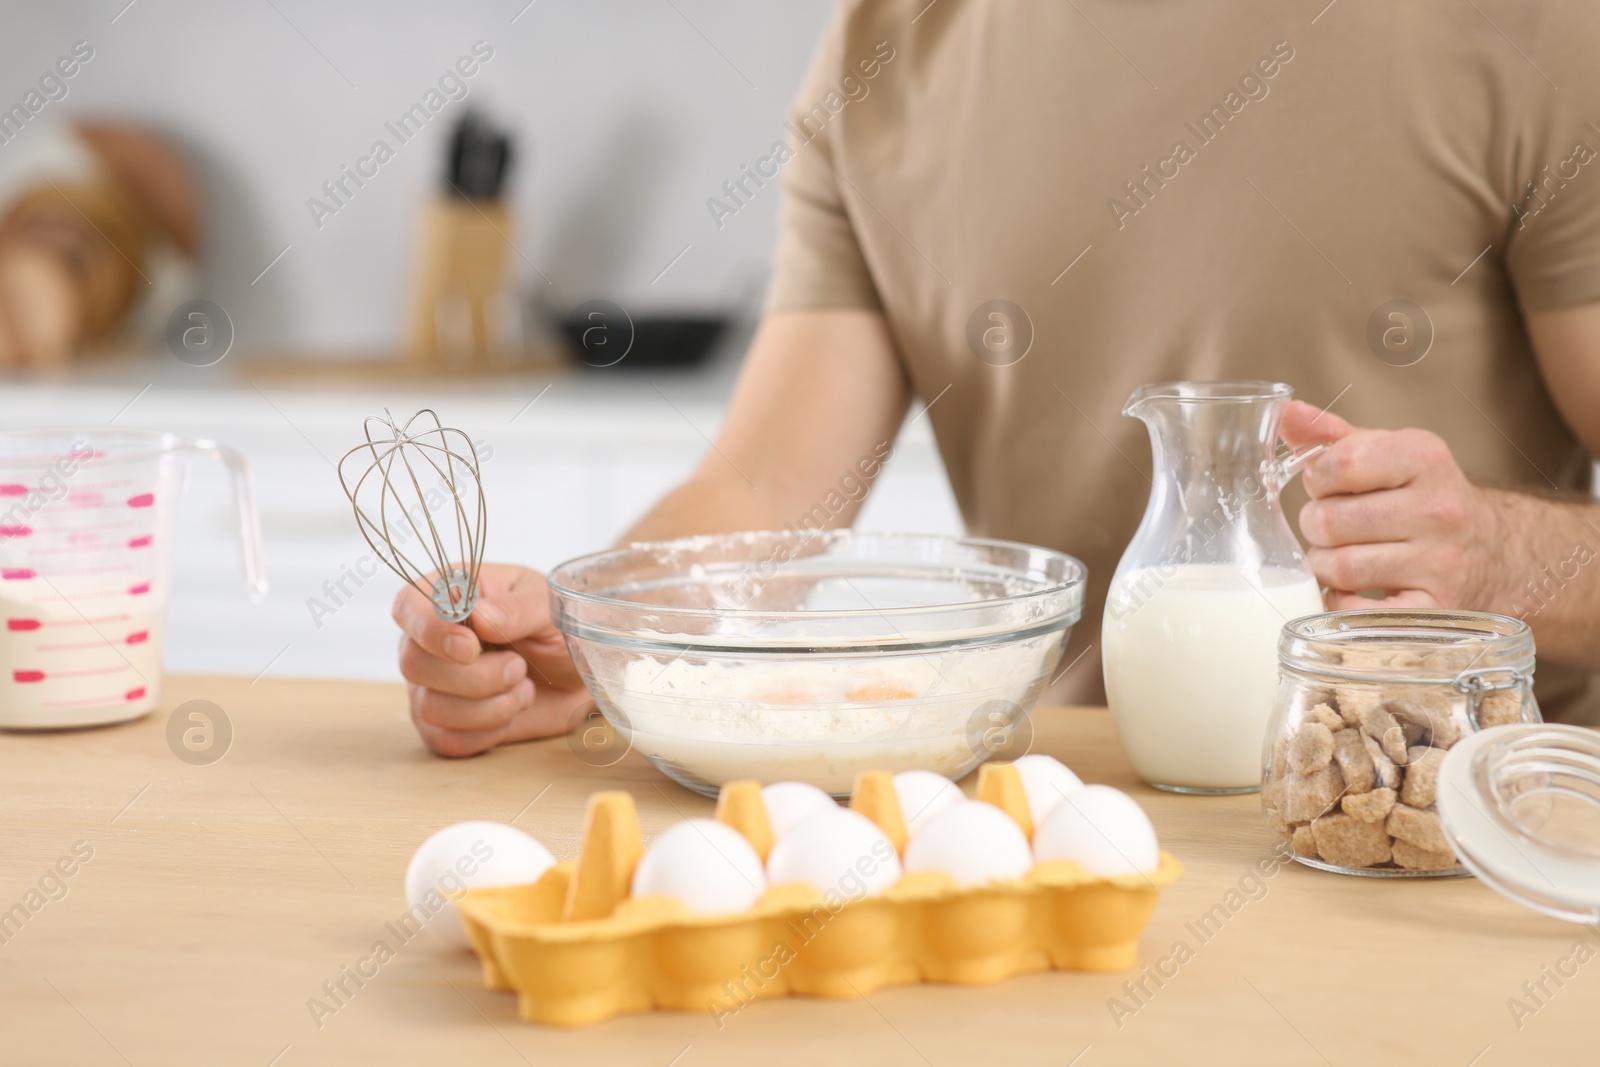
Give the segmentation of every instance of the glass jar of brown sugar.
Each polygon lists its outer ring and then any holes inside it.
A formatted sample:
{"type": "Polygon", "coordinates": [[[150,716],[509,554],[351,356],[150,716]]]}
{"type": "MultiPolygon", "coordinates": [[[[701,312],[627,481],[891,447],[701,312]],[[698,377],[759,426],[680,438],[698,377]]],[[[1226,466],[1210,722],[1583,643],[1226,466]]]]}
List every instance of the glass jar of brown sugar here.
{"type": "Polygon", "coordinates": [[[1447,751],[1464,737],[1495,725],[1541,721],[1532,688],[1535,654],[1533,636],[1526,623],[1504,616],[1464,611],[1367,609],[1306,616],[1284,626],[1279,641],[1280,684],[1264,748],[1263,811],[1296,860],[1325,870],[1371,876],[1406,877],[1465,874],[1442,827],[1437,806],[1439,770],[1447,751]]]}

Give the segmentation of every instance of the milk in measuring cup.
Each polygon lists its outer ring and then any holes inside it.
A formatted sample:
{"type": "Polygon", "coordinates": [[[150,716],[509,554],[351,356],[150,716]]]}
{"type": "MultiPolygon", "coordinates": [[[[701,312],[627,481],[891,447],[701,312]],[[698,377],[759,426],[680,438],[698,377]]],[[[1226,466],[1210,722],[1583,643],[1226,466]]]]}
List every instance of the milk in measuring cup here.
{"type": "Polygon", "coordinates": [[[1277,638],[1286,621],[1325,610],[1317,582],[1296,569],[1270,567],[1257,571],[1230,564],[1175,564],[1130,571],[1109,592],[1102,632],[1102,653],[1108,700],[1117,710],[1115,721],[1121,744],[1138,774],[1147,781],[1180,788],[1221,789],[1260,780],[1262,746],[1278,683],[1277,638]]]}
{"type": "Polygon", "coordinates": [[[267,588],[260,561],[259,528],[247,466],[238,454],[211,441],[187,441],[167,433],[97,428],[84,431],[0,431],[0,729],[44,729],[87,726],[134,719],[155,709],[160,701],[164,613],[167,597],[173,507],[189,457],[206,454],[223,460],[233,472],[247,578],[255,596],[267,588]]]}
{"type": "Polygon", "coordinates": [[[47,592],[37,600],[16,599],[17,590],[7,589],[0,603],[0,676],[7,684],[0,726],[34,728],[118,721],[146,713],[157,706],[162,666],[162,606],[133,595],[82,604],[81,614],[47,592]]]}
{"type": "Polygon", "coordinates": [[[54,482],[40,476],[14,482],[0,478],[0,503],[13,502],[11,508],[0,508],[0,727],[32,728],[92,725],[135,718],[154,709],[159,699],[169,530],[165,500],[175,489],[173,477],[163,475],[156,460],[134,465],[94,452],[63,468],[70,473],[54,482]]]}

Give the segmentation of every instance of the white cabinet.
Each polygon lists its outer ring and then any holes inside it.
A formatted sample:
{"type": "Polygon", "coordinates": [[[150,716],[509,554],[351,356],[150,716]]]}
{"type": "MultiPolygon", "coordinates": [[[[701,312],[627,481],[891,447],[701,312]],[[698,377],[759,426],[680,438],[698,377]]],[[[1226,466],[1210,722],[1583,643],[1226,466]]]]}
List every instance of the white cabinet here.
{"type": "MultiPolygon", "coordinates": [[[[362,418],[389,409],[401,416],[427,405],[487,447],[488,556],[542,568],[612,543],[654,500],[692,470],[722,417],[727,382],[716,377],[561,378],[531,407],[521,410],[545,382],[413,393],[402,388],[329,391],[268,384],[197,385],[157,382],[118,415],[145,383],[0,386],[0,428],[105,424],[167,430],[189,437],[211,437],[243,452],[254,470],[271,592],[260,605],[248,602],[241,573],[226,472],[218,465],[197,462],[177,517],[166,651],[166,669],[178,672],[395,679],[396,630],[387,613],[398,579],[382,568],[372,577],[371,551],[360,537],[332,464],[360,439],[362,418]]],[[[856,525],[861,528],[959,532],[960,521],[926,423],[922,418],[909,428],[856,525]]]]}

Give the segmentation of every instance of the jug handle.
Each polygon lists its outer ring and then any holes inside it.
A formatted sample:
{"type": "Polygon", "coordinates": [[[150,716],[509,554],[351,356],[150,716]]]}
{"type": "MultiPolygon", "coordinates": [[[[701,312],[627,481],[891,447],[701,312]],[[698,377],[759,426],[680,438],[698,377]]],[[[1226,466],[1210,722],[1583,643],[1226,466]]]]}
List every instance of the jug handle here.
{"type": "Polygon", "coordinates": [[[1328,443],[1319,443],[1297,452],[1291,449],[1279,453],[1269,464],[1270,479],[1279,492],[1297,475],[1301,472],[1307,463],[1329,447],[1328,443]]]}
{"type": "Polygon", "coordinates": [[[254,491],[253,475],[248,463],[240,453],[213,440],[197,439],[185,443],[184,448],[221,460],[230,472],[238,520],[243,563],[247,585],[252,603],[260,603],[265,597],[269,587],[263,561],[260,519],[254,491]]]}

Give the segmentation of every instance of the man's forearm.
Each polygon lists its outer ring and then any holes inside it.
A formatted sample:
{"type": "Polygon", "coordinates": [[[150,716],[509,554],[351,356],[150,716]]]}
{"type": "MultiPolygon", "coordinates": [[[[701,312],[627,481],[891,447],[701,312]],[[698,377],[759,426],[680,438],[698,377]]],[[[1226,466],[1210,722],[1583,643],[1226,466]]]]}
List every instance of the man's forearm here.
{"type": "Polygon", "coordinates": [[[1541,658],[1587,669],[1600,669],[1600,505],[1546,499],[1521,493],[1489,490],[1485,492],[1493,512],[1503,548],[1501,562],[1487,583],[1487,603],[1473,606],[1521,618],[1532,626],[1541,658]]]}

